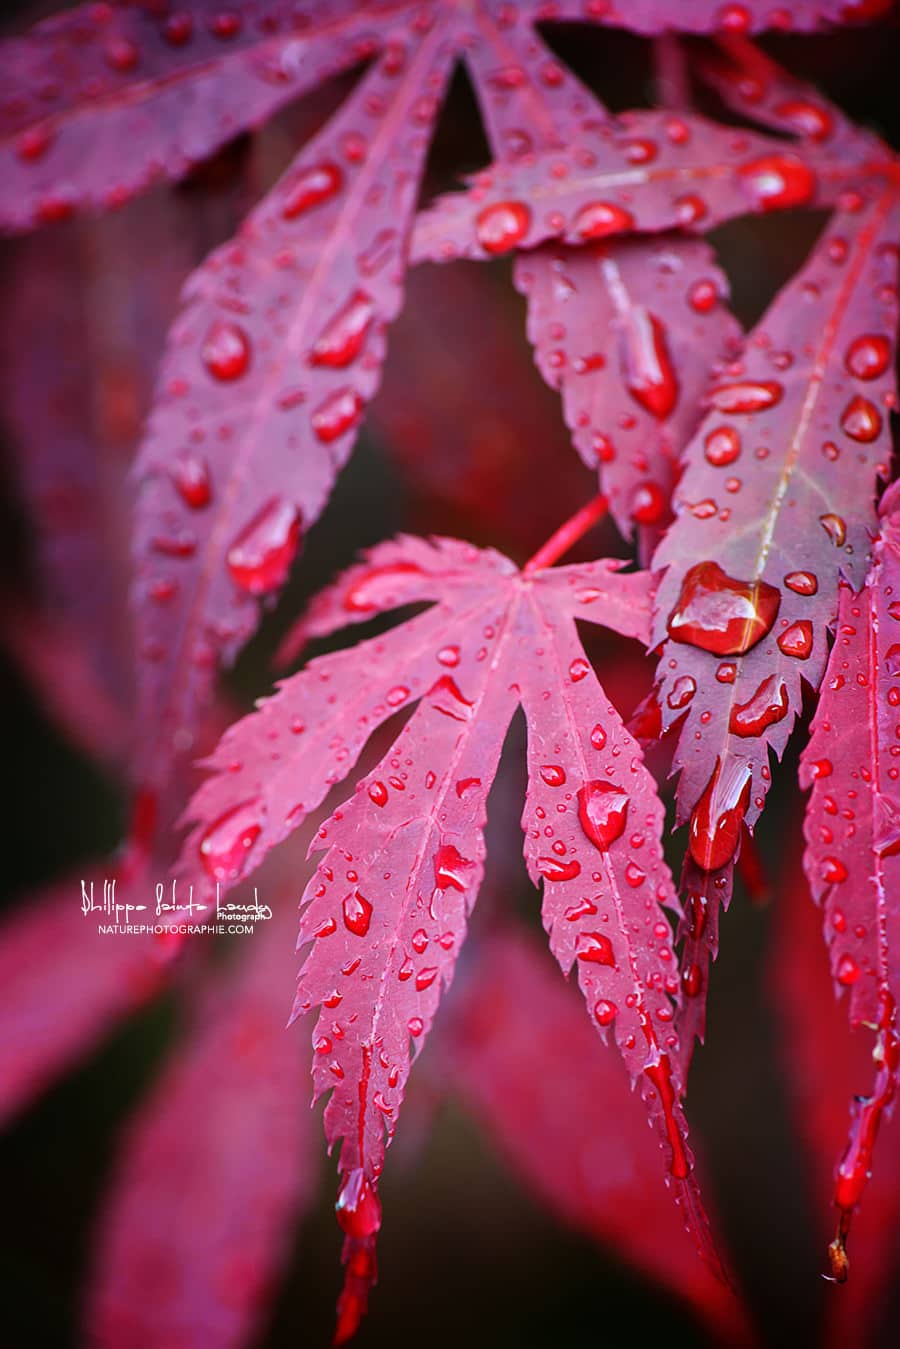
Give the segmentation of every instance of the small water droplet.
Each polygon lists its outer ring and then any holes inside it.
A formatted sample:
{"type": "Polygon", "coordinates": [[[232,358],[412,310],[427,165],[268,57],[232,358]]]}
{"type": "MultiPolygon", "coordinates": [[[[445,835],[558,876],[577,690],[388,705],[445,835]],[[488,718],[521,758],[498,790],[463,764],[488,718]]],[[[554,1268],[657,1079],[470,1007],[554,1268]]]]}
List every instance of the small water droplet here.
{"type": "Polygon", "coordinates": [[[249,367],[251,349],[249,338],[242,328],[234,322],[218,319],[209,328],[201,349],[201,357],[209,373],[219,381],[229,382],[241,377],[249,367]]]}

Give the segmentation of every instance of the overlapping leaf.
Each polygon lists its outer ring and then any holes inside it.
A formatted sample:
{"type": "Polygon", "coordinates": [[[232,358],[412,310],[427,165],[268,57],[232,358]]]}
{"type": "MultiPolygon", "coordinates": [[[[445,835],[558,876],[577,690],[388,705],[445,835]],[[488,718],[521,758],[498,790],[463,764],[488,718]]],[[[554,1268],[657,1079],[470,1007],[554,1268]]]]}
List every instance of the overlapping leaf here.
{"type": "Polygon", "coordinates": [[[900,595],[900,498],[893,487],[882,502],[882,529],[866,584],[858,596],[842,586],[835,639],[809,741],[802,760],[801,783],[812,788],[804,828],[806,843],[804,863],[814,897],[823,906],[832,975],[838,991],[848,990],[851,1025],[866,1024],[876,1030],[875,1081],[871,1096],[855,1098],[850,1139],[838,1169],[835,1200],[841,1215],[833,1262],[837,1277],[846,1273],[844,1244],[850,1221],[872,1169],[872,1151],[883,1114],[892,1107],[900,1062],[896,1007],[900,991],[900,699],[900,602],[893,598],[900,595]]]}
{"type": "Polygon", "coordinates": [[[521,701],[529,726],[529,791],[523,823],[530,875],[544,884],[544,922],[562,969],[575,967],[592,1016],[603,1032],[609,1028],[670,1152],[670,1173],[700,1241],[708,1247],[671,1066],[673,1002],[679,991],[671,930],[661,904],[677,904],[660,848],[663,812],[637,746],[604,696],[575,632],[575,617],[641,637],[650,605],[646,574],[624,575],[609,561],[522,574],[502,556],[450,541],[405,540],[379,547],[314,604],[306,635],[320,634],[405,603],[433,601],[435,606],[385,635],[314,661],[256,713],[230,730],[210,764],[218,772],[200,789],[188,812],[198,824],[186,844],[181,874],[202,889],[202,873],[226,885],[261,859],[349,770],[373,727],[418,699],[418,707],[385,757],[319,832],[315,844],[328,849],[305,896],[300,942],[314,942],[300,977],[296,1011],[317,1007],[315,1089],[333,1092],[325,1114],[329,1138],[342,1138],[340,1214],[350,1241],[350,1283],[342,1321],[353,1323],[365,1294],[351,1282],[380,1221],[374,1187],[382,1167],[385,1129],[392,1133],[410,1065],[410,1043],[422,1044],[451,971],[482,874],[484,806],[512,712],[521,701]]]}
{"type": "Polygon", "coordinates": [[[847,181],[847,166],[820,150],[805,149],[802,157],[782,140],[716,125],[698,116],[653,111],[624,113],[612,122],[592,128],[563,150],[539,153],[515,163],[496,163],[475,178],[468,191],[446,195],[419,216],[411,250],[415,260],[446,261],[461,257],[482,259],[518,248],[530,248],[554,238],[573,245],[634,231],[645,232],[682,227],[701,232],[746,213],[829,203],[847,181]]]}
{"type": "Polygon", "coordinates": [[[287,0],[245,0],[225,8],[216,0],[191,0],[183,6],[86,4],[42,22],[25,35],[0,46],[0,84],[5,92],[0,114],[0,229],[21,230],[66,216],[80,206],[112,208],[157,180],[179,177],[235,135],[262,122],[284,104],[372,51],[377,43],[380,25],[411,6],[403,0],[361,6],[356,0],[329,0],[316,6],[315,22],[287,0]]]}
{"type": "Polygon", "coordinates": [[[723,305],[728,285],[704,242],[670,237],[660,240],[620,240],[574,248],[547,245],[517,260],[516,284],[528,297],[528,331],[539,367],[548,384],[561,390],[566,421],[584,463],[597,469],[619,527],[626,536],[643,525],[653,541],[670,518],[669,503],[681,452],[700,419],[701,401],[716,362],[734,354],[740,330],[723,305]]]}
{"type": "Polygon", "coordinates": [[[480,947],[474,969],[468,972],[468,997],[449,1019],[449,1038],[441,1041],[445,1071],[520,1177],[561,1219],[589,1234],[686,1301],[719,1341],[738,1346],[751,1338],[735,1295],[698,1261],[656,1174],[653,1140],[644,1126],[641,1108],[619,1064],[597,1046],[590,1027],[571,992],[555,979],[549,962],[531,939],[507,924],[480,947]]]}
{"type": "Polygon", "coordinates": [[[351,446],[365,404],[375,391],[384,350],[384,327],[399,307],[405,235],[430,124],[452,55],[440,24],[422,35],[391,42],[341,113],[306,147],[271,194],[248,218],[237,241],[218,251],[191,279],[162,369],[160,395],[137,468],[143,480],[136,542],[144,714],[155,724],[154,743],[146,748],[145,776],[152,784],[174,752],[188,747],[219,658],[230,659],[256,625],[260,597],[281,586],[304,530],[316,519],[351,446]]]}
{"type": "MultiPolygon", "coordinates": [[[[769,994],[780,1016],[780,1047],[797,1130],[804,1143],[823,1241],[832,1236],[835,1209],[824,1201],[833,1192],[834,1166],[846,1139],[848,1105],[871,1076],[871,1036],[861,1029],[851,1034],[842,1008],[834,999],[826,954],[821,943],[822,914],[811,901],[798,860],[779,878],[775,936],[770,967],[769,994]]],[[[890,1328],[885,1318],[896,1273],[898,1223],[900,1219],[900,1115],[896,1112],[882,1122],[875,1155],[875,1181],[867,1190],[853,1229],[851,1249],[852,1274],[845,1287],[826,1286],[825,1343],[832,1349],[847,1345],[873,1346],[890,1342],[890,1328]]]]}
{"type": "Polygon", "coordinates": [[[706,943],[698,948],[703,983],[706,954],[715,948],[715,922],[708,913],[719,879],[724,898],[730,890],[729,876],[702,877],[730,866],[745,818],[752,825],[762,807],[769,782],[769,750],[781,755],[801,705],[803,683],[816,687],[822,678],[841,574],[864,577],[878,475],[885,473],[889,452],[887,411],[893,397],[893,343],[896,320],[895,259],[882,245],[891,237],[897,210],[892,187],[860,193],[837,214],[800,275],[781,293],[749,339],[746,355],[710,391],[711,410],[685,454],[685,472],[676,492],[676,520],[653,559],[664,572],[657,594],[656,639],[664,642],[658,674],[663,727],[681,723],[675,762],[681,819],[690,815],[690,858],[694,888],[706,892],[706,943]]]}
{"type": "MultiPolygon", "coordinates": [[[[456,17],[453,0],[426,5],[410,0],[327,0],[306,11],[285,0],[238,0],[226,8],[214,0],[187,0],[183,6],[86,4],[44,21],[0,48],[0,82],[6,94],[0,112],[0,227],[16,231],[59,218],[82,206],[111,207],[161,178],[176,178],[237,133],[258,125],[282,105],[379,47],[385,27],[398,21],[406,27],[428,12],[456,17]]],[[[776,22],[767,3],[723,6],[716,1],[641,0],[622,6],[571,0],[550,10],[552,18],[618,24],[646,34],[666,29],[751,31],[776,22]]],[[[791,28],[807,29],[831,22],[877,17],[878,5],[869,0],[809,0],[788,10],[791,28]]],[[[485,0],[476,10],[497,29],[510,26],[510,7],[485,0]]],[[[517,7],[525,23],[547,16],[547,7],[535,0],[517,7]]]]}

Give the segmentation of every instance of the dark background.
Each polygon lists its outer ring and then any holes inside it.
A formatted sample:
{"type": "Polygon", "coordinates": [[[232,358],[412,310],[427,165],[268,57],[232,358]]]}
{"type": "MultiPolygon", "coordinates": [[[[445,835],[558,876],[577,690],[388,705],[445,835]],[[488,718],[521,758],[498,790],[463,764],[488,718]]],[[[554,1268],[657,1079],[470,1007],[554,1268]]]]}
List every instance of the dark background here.
{"type": "MultiPolygon", "coordinates": [[[[705,1335],[677,1303],[627,1270],[610,1251],[560,1227],[513,1179],[491,1143],[453,1100],[441,1107],[426,1139],[412,1148],[394,1147],[382,1185],[387,1220],[379,1243],[381,1277],[359,1345],[429,1344],[436,1349],[464,1342],[508,1346],[579,1343],[701,1345],[705,1335]]],[[[402,366],[441,286],[453,289],[462,264],[411,279],[409,312],[398,322],[385,388],[288,591],[228,680],[244,703],[271,688],[270,653],[287,620],[357,549],[402,527],[455,533],[505,549],[520,560],[592,489],[568,444],[553,394],[537,389],[559,429],[556,444],[511,444],[501,429],[509,391],[472,387],[469,404],[455,408],[462,467],[418,467],[388,442],[378,407],[412,374],[402,366]],[[483,443],[491,501],[465,489],[468,424],[475,415],[495,426],[483,443]],[[548,505],[541,474],[558,461],[560,476],[548,505]],[[509,499],[505,514],[494,489],[506,481],[509,499]]],[[[724,927],[723,948],[711,985],[708,1048],[696,1058],[690,1101],[693,1129],[702,1136],[725,1229],[767,1345],[812,1344],[825,1295],[799,1146],[791,1130],[775,1026],[764,984],[771,910],[750,906],[739,892],[724,927]]],[[[0,1150],[0,1191],[5,1199],[0,1251],[0,1342],[14,1346],[75,1344],[79,1289],[91,1223],[124,1119],[136,1109],[177,1034],[179,1014],[174,994],[168,992],[120,1027],[89,1060],[36,1103],[8,1130],[0,1150]]],[[[122,833],[124,793],[119,782],[64,742],[8,658],[4,658],[2,716],[9,796],[3,810],[2,888],[11,907],[54,877],[111,850],[122,833]]],[[[194,260],[232,232],[241,213],[290,157],[299,126],[307,133],[329,113],[353,82],[343,78],[277,119],[255,142],[243,137],[181,186],[162,191],[192,223],[194,260]]],[[[767,41],[768,50],[824,86],[839,103],[895,144],[900,143],[896,89],[900,35],[893,29],[767,41]]],[[[339,1276],[329,1171],[318,1208],[299,1228],[292,1264],[273,1309],[265,1347],[328,1343],[339,1276]]],[[[732,284],[733,307],[745,325],[752,323],[804,256],[822,221],[812,213],[737,222],[711,235],[732,284]]],[[[545,28],[545,37],[613,110],[649,104],[653,94],[649,44],[609,30],[545,28]]],[[[428,193],[489,158],[468,86],[456,77],[429,162],[428,193]]],[[[32,537],[17,485],[17,458],[28,450],[8,434],[5,476],[9,490],[1,540],[5,590],[28,588],[32,537]]],[[[798,848],[790,761],[777,781],[760,832],[761,851],[772,876],[798,848]]],[[[479,265],[474,275],[508,317],[508,341],[524,350],[523,303],[510,286],[508,264],[479,265]]],[[[533,926],[538,900],[511,855],[521,842],[501,836],[488,860],[502,870],[506,900],[533,926]]],[[[42,10],[6,4],[3,19],[9,33],[42,10]]],[[[7,277],[21,258],[18,241],[0,246],[0,265],[7,277]]],[[[28,314],[10,313],[4,319],[30,338],[28,314]]],[[[125,305],[128,296],[112,287],[105,302],[125,305]]],[[[86,286],[86,271],[72,273],[73,294],[86,286]]],[[[605,533],[606,551],[625,551],[612,532],[605,533]]]]}

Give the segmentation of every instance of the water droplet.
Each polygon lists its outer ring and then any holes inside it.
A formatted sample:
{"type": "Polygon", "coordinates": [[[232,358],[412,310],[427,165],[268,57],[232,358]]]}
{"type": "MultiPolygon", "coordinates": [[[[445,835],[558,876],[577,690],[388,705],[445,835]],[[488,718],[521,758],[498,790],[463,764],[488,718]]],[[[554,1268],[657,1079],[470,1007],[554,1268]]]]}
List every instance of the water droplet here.
{"type": "Polygon", "coordinates": [[[461,892],[465,890],[467,882],[466,872],[471,870],[475,864],[461,855],[454,845],[444,844],[437,849],[433,859],[435,882],[437,888],[443,891],[453,888],[461,892]]]}
{"type": "Polygon", "coordinates": [[[673,710],[680,710],[689,704],[696,692],[696,682],[690,675],[683,675],[676,679],[666,699],[667,705],[673,710]]]}
{"type": "Polygon", "coordinates": [[[806,660],[812,651],[813,641],[813,631],[811,622],[804,620],[799,620],[788,627],[777,639],[777,645],[784,654],[799,659],[806,660]]]}
{"type": "Polygon", "coordinates": [[[603,1027],[609,1026],[614,1020],[617,1014],[617,1007],[615,1003],[606,999],[599,999],[595,1005],[594,1010],[594,1016],[599,1025],[603,1027]]]}
{"type": "Polygon", "coordinates": [[[836,969],[836,980],[843,986],[851,986],[857,982],[861,974],[859,966],[855,959],[849,955],[845,954],[839,958],[836,969]]]}
{"type": "Polygon", "coordinates": [[[290,182],[282,208],[282,217],[291,221],[308,210],[333,198],[343,185],[343,175],[341,169],[333,163],[325,162],[301,170],[297,176],[290,182]]]}
{"type": "Polygon", "coordinates": [[[540,857],[538,861],[538,872],[547,879],[554,882],[565,882],[576,878],[581,872],[580,865],[576,858],[564,863],[553,857],[540,857]]]}
{"type": "Polygon", "coordinates": [[[785,585],[795,593],[805,596],[811,596],[816,594],[818,590],[818,582],[816,576],[812,573],[804,571],[795,571],[785,575],[784,580],[785,585]]]}
{"type": "Polygon", "coordinates": [[[382,808],[387,804],[388,798],[388,792],[383,782],[379,781],[373,781],[368,788],[368,794],[373,803],[382,808]]]}
{"type": "Polygon", "coordinates": [[[686,996],[692,998],[699,996],[703,987],[703,975],[699,966],[694,963],[685,968],[682,974],[682,987],[686,996]]]}
{"type": "Polygon", "coordinates": [[[870,443],[876,439],[880,433],[883,424],[880,412],[869,400],[860,395],[856,395],[848,403],[841,417],[841,428],[852,439],[861,443],[870,443]]]}
{"type": "Polygon", "coordinates": [[[424,967],[416,974],[415,981],[415,987],[417,991],[422,992],[433,984],[438,974],[438,967],[424,967]]]}
{"type": "Polygon", "coordinates": [[[630,515],[632,520],[639,525],[653,526],[659,522],[665,513],[667,505],[667,498],[661,487],[655,482],[649,479],[637,484],[632,494],[630,502],[630,515]]]}
{"type": "Polygon", "coordinates": [[[312,415],[311,422],[315,434],[322,444],[330,444],[358,425],[362,415],[364,404],[358,392],[350,388],[344,388],[333,393],[321,403],[312,415]]]}
{"type": "Polygon", "coordinates": [[[692,857],[699,867],[706,871],[718,870],[729,862],[737,849],[744,816],[749,801],[751,782],[750,770],[737,760],[731,761],[722,769],[721,762],[717,760],[716,768],[691,817],[689,833],[689,846],[692,857]]]}
{"type": "Polygon", "coordinates": [[[374,315],[375,306],[371,297],[365,291],[357,290],[339,312],[330,320],[314,345],[310,357],[310,363],[315,366],[324,366],[334,368],[343,368],[351,364],[361,351],[374,315]]]}
{"type": "Polygon", "coordinates": [[[608,937],[602,934],[594,932],[583,932],[578,935],[576,949],[576,958],[582,962],[614,967],[616,963],[611,943],[608,937]]]}
{"type": "Polygon", "coordinates": [[[300,519],[298,513],[290,503],[276,498],[266,505],[253,519],[228,550],[226,561],[229,572],[236,584],[253,595],[266,594],[280,586],[286,578],[297,551],[300,538],[300,519]]]}
{"type": "Polygon", "coordinates": [[[357,580],[347,592],[343,600],[344,608],[350,613],[366,613],[381,609],[388,609],[395,606],[398,601],[397,596],[404,579],[412,575],[421,575],[421,569],[413,563],[398,562],[398,563],[370,570],[357,580]]]}
{"type": "Polygon", "coordinates": [[[879,335],[867,334],[857,338],[850,344],[845,357],[845,364],[849,373],[858,379],[869,380],[882,375],[888,368],[891,358],[891,345],[888,339],[879,335]]]}
{"type": "Polygon", "coordinates": [[[380,1229],[382,1218],[381,1205],[374,1184],[370,1182],[362,1168],[356,1168],[346,1175],[341,1185],[336,1206],[336,1214],[339,1225],[348,1236],[359,1239],[371,1237],[380,1229]]]}
{"type": "Polygon", "coordinates": [[[775,106],[774,111],[777,116],[783,119],[798,133],[817,141],[825,141],[833,132],[833,119],[826,109],[804,99],[788,99],[775,106]]]}
{"type": "Polygon", "coordinates": [[[389,706],[394,707],[398,707],[409,698],[410,691],[406,686],[398,685],[388,690],[385,699],[389,706]]]}
{"type": "Polygon", "coordinates": [[[604,852],[622,835],[626,827],[629,799],[624,790],[610,782],[602,780],[594,780],[588,782],[577,791],[579,821],[587,838],[599,851],[604,852]]]}
{"type": "Polygon", "coordinates": [[[711,465],[718,467],[731,464],[739,457],[741,450],[741,440],[736,430],[727,426],[720,426],[709,432],[704,439],[704,453],[707,460],[711,465]]]}
{"type": "Polygon", "coordinates": [[[560,765],[547,764],[540,767],[540,775],[543,781],[549,786],[556,787],[563,785],[566,781],[566,774],[560,765]]]}
{"type": "Polygon", "coordinates": [[[671,1065],[667,1054],[663,1054],[657,1064],[644,1068],[645,1075],[657,1091],[663,1110],[666,1131],[671,1151],[669,1167],[670,1172],[676,1179],[685,1179],[690,1173],[691,1168],[682,1134],[675,1117],[675,1094],[671,1079],[671,1065]]]}
{"type": "Polygon", "coordinates": [[[594,749],[599,751],[603,749],[606,743],[607,737],[602,725],[598,724],[593,727],[590,737],[591,743],[594,749]]]}
{"type": "Polygon", "coordinates": [[[590,665],[585,659],[577,658],[571,662],[569,669],[569,676],[572,682],[579,682],[587,676],[590,672],[590,665]]]}
{"type": "Polygon", "coordinates": [[[579,210],[573,222],[572,229],[581,239],[595,239],[629,231],[633,226],[634,222],[632,214],[614,203],[599,201],[588,204],[579,210]]]}
{"type": "Polygon", "coordinates": [[[737,171],[742,186],[758,209],[762,211],[768,211],[805,205],[813,198],[816,188],[816,177],[810,168],[798,158],[792,155],[773,154],[750,161],[740,166],[737,171]]]}
{"type": "Polygon", "coordinates": [[[453,645],[442,647],[438,652],[437,657],[438,662],[447,667],[454,668],[460,663],[460,650],[459,646],[453,645]]]}
{"type": "Polygon", "coordinates": [[[771,630],[780,605],[780,591],[763,581],[744,582],[728,576],[714,561],[696,563],[685,575],[678,600],[668,619],[668,632],[674,641],[693,645],[717,655],[742,654],[748,651],[771,630]]]}
{"type": "Polygon", "coordinates": [[[771,726],[783,720],[789,709],[789,699],[786,685],[773,674],[763,679],[750,699],[746,702],[732,707],[728,728],[732,734],[742,737],[757,737],[771,726]]]}
{"type": "Polygon", "coordinates": [[[361,892],[357,891],[343,899],[343,914],[345,927],[352,933],[360,937],[366,936],[369,930],[372,911],[372,904],[359,893],[361,892]]]}
{"type": "Polygon", "coordinates": [[[670,415],[677,401],[678,385],[668,348],[665,326],[657,317],[644,308],[636,307],[628,311],[620,331],[620,351],[624,382],[632,397],[654,417],[663,419],[670,415]]]}
{"type": "Polygon", "coordinates": [[[783,396],[783,386],[775,381],[748,381],[744,380],[718,385],[709,391],[709,400],[714,408],[724,413],[733,414],[751,414],[768,409],[778,404],[783,396]]]}
{"type": "Polygon", "coordinates": [[[836,514],[829,513],[820,516],[819,521],[834,545],[839,548],[846,542],[846,523],[844,519],[836,514]]]}
{"type": "Polygon", "coordinates": [[[224,382],[232,381],[242,376],[248,368],[251,350],[249,338],[242,328],[234,322],[216,319],[209,329],[201,349],[201,357],[208,371],[214,378],[224,382]]]}
{"type": "Polygon", "coordinates": [[[247,857],[262,829],[259,801],[255,798],[238,805],[224,814],[207,829],[200,842],[199,851],[203,866],[213,880],[221,882],[237,880],[243,872],[247,857]]]}
{"type": "Polygon", "coordinates": [[[827,884],[838,884],[844,882],[848,875],[847,868],[840,859],[833,857],[824,857],[820,869],[821,879],[827,884]]]}
{"type": "Polygon", "coordinates": [[[493,204],[482,211],[476,219],[476,237],[484,251],[492,255],[502,254],[515,248],[526,237],[531,221],[531,211],[525,203],[516,201],[508,201],[493,204]]]}
{"type": "Polygon", "coordinates": [[[207,506],[211,499],[211,485],[208,467],[205,461],[189,454],[185,454],[176,461],[171,470],[171,475],[176,488],[186,505],[192,509],[201,509],[207,506]]]}

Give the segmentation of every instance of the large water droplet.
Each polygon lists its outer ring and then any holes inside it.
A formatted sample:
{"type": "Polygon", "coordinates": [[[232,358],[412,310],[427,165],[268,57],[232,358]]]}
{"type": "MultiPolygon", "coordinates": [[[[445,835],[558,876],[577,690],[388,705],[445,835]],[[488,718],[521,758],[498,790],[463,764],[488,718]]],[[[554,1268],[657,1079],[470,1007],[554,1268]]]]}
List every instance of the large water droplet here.
{"type": "Polygon", "coordinates": [[[811,622],[807,620],[799,620],[788,627],[777,639],[777,645],[784,654],[805,661],[811,653],[813,644],[813,631],[811,622]]]}
{"type": "Polygon", "coordinates": [[[357,290],[347,303],[329,322],[312,348],[310,359],[311,365],[344,368],[356,358],[363,347],[374,313],[374,301],[365,291],[357,290]]]}
{"type": "Polygon", "coordinates": [[[887,370],[891,357],[891,344],[887,338],[881,335],[867,334],[855,339],[848,348],[845,358],[845,362],[848,372],[858,379],[868,380],[880,376],[887,370]]]}
{"type": "Polygon", "coordinates": [[[360,937],[366,936],[369,930],[372,911],[372,904],[357,891],[345,897],[342,907],[345,927],[352,933],[360,937]]]}
{"type": "Polygon", "coordinates": [[[581,872],[580,863],[574,858],[566,862],[550,857],[540,857],[538,861],[538,872],[547,879],[554,882],[566,882],[576,878],[581,872]]]}
{"type": "Polygon", "coordinates": [[[382,1218],[381,1205],[374,1184],[370,1181],[361,1167],[348,1172],[341,1185],[335,1209],[338,1222],[347,1235],[359,1239],[371,1237],[380,1229],[382,1218]]]}
{"type": "Polygon", "coordinates": [[[669,617],[668,632],[674,641],[696,646],[717,655],[742,654],[748,651],[769,632],[777,615],[780,603],[780,591],[763,581],[744,582],[728,576],[715,561],[696,563],[685,575],[678,600],[669,617]]]}
{"type": "Polygon", "coordinates": [[[577,791],[579,821],[587,838],[601,852],[608,850],[612,843],[622,835],[626,826],[629,802],[628,796],[622,789],[607,781],[595,780],[588,782],[577,791]]]}
{"type": "Polygon", "coordinates": [[[734,428],[726,426],[720,426],[709,432],[704,439],[704,453],[707,460],[710,464],[717,467],[731,464],[739,457],[741,450],[741,441],[737,432],[734,428]]]}
{"type": "Polygon", "coordinates": [[[527,234],[531,220],[531,211],[525,203],[517,201],[506,201],[487,206],[476,219],[476,236],[483,250],[492,255],[502,254],[515,248],[527,234]]]}
{"type": "Polygon", "coordinates": [[[593,932],[583,932],[578,935],[576,950],[577,959],[583,962],[615,967],[616,962],[611,942],[604,934],[593,932]]]}
{"type": "Polygon", "coordinates": [[[283,219],[291,220],[304,213],[311,208],[329,200],[340,190],[343,180],[343,174],[338,166],[330,162],[326,162],[303,169],[289,185],[282,209],[283,219]]]}
{"type": "Polygon", "coordinates": [[[709,391],[709,400],[716,409],[724,413],[735,414],[751,414],[768,409],[778,404],[783,396],[783,386],[775,381],[749,381],[745,380],[719,385],[709,391]]]}
{"type": "Polygon", "coordinates": [[[467,882],[466,873],[472,869],[475,864],[461,855],[454,845],[444,843],[436,851],[433,861],[435,881],[437,888],[443,891],[449,888],[464,892],[467,882]]]}
{"type": "Polygon", "coordinates": [[[704,871],[718,870],[730,861],[737,848],[744,816],[750,796],[751,774],[746,765],[736,761],[730,761],[723,770],[718,760],[716,768],[691,817],[689,833],[689,849],[694,860],[704,871]]]}
{"type": "Polygon", "coordinates": [[[876,439],[880,433],[883,424],[881,414],[872,402],[860,395],[856,395],[848,403],[841,417],[841,428],[852,439],[861,443],[870,443],[876,439]]]}
{"type": "Polygon", "coordinates": [[[415,563],[399,562],[394,564],[372,569],[361,576],[346,593],[343,600],[344,608],[351,613],[365,613],[393,607],[398,601],[396,597],[404,579],[410,575],[421,574],[421,570],[415,563]]]}
{"type": "Polygon", "coordinates": [[[322,443],[329,444],[338,439],[357,425],[361,418],[364,405],[361,397],[358,392],[350,388],[345,388],[337,391],[324,400],[312,414],[311,423],[315,434],[322,443]]]}
{"type": "Polygon", "coordinates": [[[660,319],[643,307],[629,310],[621,328],[621,354],[624,382],[632,397],[653,416],[660,420],[668,417],[674,409],[678,395],[678,384],[668,347],[666,331],[660,319]]]}
{"type": "Polygon", "coordinates": [[[729,732],[741,737],[755,737],[761,735],[766,729],[782,720],[789,711],[789,700],[786,685],[773,674],[764,679],[747,702],[732,707],[729,723],[729,732]]]}
{"type": "Polygon", "coordinates": [[[298,513],[290,503],[276,498],[266,505],[254,518],[228,550],[226,560],[229,572],[237,584],[254,595],[266,594],[280,586],[286,578],[297,551],[300,538],[300,519],[298,513]]]}
{"type": "Polygon", "coordinates": [[[243,872],[247,857],[262,828],[261,812],[258,800],[254,798],[233,808],[219,818],[206,830],[199,844],[199,852],[203,866],[213,880],[221,882],[237,880],[243,872]]]}
{"type": "Polygon", "coordinates": [[[816,177],[810,168],[797,157],[789,154],[773,154],[750,161],[740,166],[737,172],[742,186],[759,210],[768,211],[806,205],[812,198],[816,189],[816,177]]]}
{"type": "Polygon", "coordinates": [[[629,231],[635,222],[631,213],[614,203],[598,201],[586,205],[579,210],[573,222],[572,228],[574,233],[583,239],[596,239],[629,231]]]}

